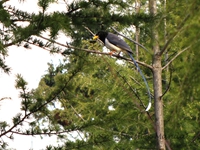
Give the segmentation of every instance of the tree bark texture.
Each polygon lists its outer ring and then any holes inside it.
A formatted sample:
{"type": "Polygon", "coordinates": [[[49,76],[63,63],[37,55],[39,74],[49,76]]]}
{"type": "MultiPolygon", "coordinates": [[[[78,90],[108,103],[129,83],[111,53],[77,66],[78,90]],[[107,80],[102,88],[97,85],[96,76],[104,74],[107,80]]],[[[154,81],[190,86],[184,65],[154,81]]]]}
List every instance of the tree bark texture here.
{"type": "MultiPolygon", "coordinates": [[[[164,127],[163,110],[162,91],[162,71],[161,58],[159,44],[159,38],[157,30],[155,27],[155,23],[154,22],[152,29],[152,35],[153,53],[153,80],[154,98],[155,116],[156,135],[157,141],[157,149],[160,150],[165,150],[165,146],[164,127]]],[[[154,16],[156,15],[157,11],[156,0],[149,0],[149,10],[151,15],[154,16]]]]}

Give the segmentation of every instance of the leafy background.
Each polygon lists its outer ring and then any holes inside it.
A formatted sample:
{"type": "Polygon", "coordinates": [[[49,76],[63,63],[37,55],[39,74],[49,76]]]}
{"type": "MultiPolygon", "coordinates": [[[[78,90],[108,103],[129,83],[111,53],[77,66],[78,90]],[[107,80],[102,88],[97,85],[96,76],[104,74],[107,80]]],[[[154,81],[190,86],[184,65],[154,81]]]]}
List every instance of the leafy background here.
{"type": "MultiPolygon", "coordinates": [[[[56,135],[64,144],[56,147],[50,145],[45,148],[49,150],[58,149],[156,149],[156,139],[154,121],[154,107],[147,114],[144,107],[148,102],[144,83],[133,64],[128,61],[125,53],[121,57],[115,56],[111,57],[103,50],[101,45],[91,40],[92,35],[90,31],[95,33],[100,30],[106,30],[114,33],[111,27],[115,27],[118,31],[135,40],[135,34],[129,31],[133,26],[140,30],[139,35],[140,43],[148,49],[149,53],[139,47],[139,57],[134,56],[140,61],[152,66],[153,55],[152,48],[152,28],[156,28],[159,34],[159,45],[162,50],[168,40],[167,52],[163,56],[161,61],[163,67],[172,60],[174,61],[164,68],[162,74],[163,93],[167,90],[163,97],[164,105],[165,138],[172,149],[198,149],[199,145],[199,83],[199,62],[198,58],[199,50],[199,2],[194,0],[189,3],[184,0],[167,2],[165,7],[162,0],[158,5],[158,12],[156,16],[151,16],[148,12],[148,1],[141,0],[139,10],[134,7],[135,1],[117,1],[115,0],[103,1],[92,0],[88,1],[76,1],[66,4],[66,10],[62,12],[56,11],[49,14],[48,7],[53,3],[59,3],[55,0],[39,0],[38,4],[40,11],[36,13],[29,13],[6,5],[6,1],[0,1],[0,10],[1,14],[0,19],[1,26],[0,55],[0,67],[6,74],[12,71],[6,63],[9,47],[15,45],[29,49],[35,46],[54,54],[60,54],[64,56],[64,60],[57,66],[51,63],[48,63],[47,73],[43,75],[36,89],[28,89],[28,84],[21,75],[17,75],[15,87],[20,91],[21,107],[21,113],[16,114],[10,125],[4,121],[0,122],[1,134],[1,138],[13,138],[14,134],[42,136],[56,135]],[[60,42],[58,38],[61,33],[66,36],[62,38],[71,38],[72,41],[64,44],[60,42]],[[77,140],[71,141],[69,135],[72,131],[76,131],[80,136],[77,140]],[[22,26],[18,24],[20,22],[28,22],[28,26],[22,26]],[[29,124],[27,128],[24,128],[25,124],[29,124]],[[43,34],[48,32],[49,36],[43,34]],[[172,59],[179,55],[179,57],[172,59]]],[[[151,70],[141,64],[141,67],[147,79],[153,95],[153,78],[151,70]]],[[[126,40],[135,53],[135,45],[131,42],[126,40]]],[[[6,143],[1,139],[2,149],[6,149],[6,143]]]]}

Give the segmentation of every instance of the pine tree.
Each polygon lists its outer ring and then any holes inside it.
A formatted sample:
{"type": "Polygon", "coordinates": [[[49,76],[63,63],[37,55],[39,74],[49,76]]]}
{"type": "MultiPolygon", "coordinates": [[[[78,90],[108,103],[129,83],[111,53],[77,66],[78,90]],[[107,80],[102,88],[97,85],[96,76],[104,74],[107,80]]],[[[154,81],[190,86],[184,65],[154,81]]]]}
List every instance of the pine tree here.
{"type": "MultiPolygon", "coordinates": [[[[6,122],[0,122],[1,132],[0,137],[7,136],[11,139],[13,134],[32,135],[57,135],[60,139],[64,140],[64,144],[58,147],[48,146],[47,150],[58,149],[165,149],[194,149],[199,147],[198,115],[198,88],[198,64],[199,25],[198,21],[199,15],[198,2],[194,0],[188,4],[185,0],[167,2],[165,6],[155,0],[143,1],[130,1],[122,2],[111,0],[107,1],[74,1],[66,6],[66,12],[59,12],[47,13],[49,5],[58,1],[39,0],[37,5],[41,8],[40,12],[30,14],[6,5],[6,1],[0,1],[0,19],[2,27],[1,32],[0,66],[5,72],[9,72],[9,67],[5,65],[5,57],[9,46],[16,45],[28,48],[35,45],[52,53],[60,53],[66,57],[63,63],[58,66],[49,63],[48,73],[44,75],[39,84],[38,88],[30,91],[26,88],[28,83],[18,74],[15,87],[21,90],[20,94],[22,105],[23,114],[18,114],[13,119],[13,126],[9,126],[6,122]],[[108,53],[103,51],[100,45],[91,41],[92,33],[103,29],[112,32],[117,31],[134,40],[134,33],[129,32],[132,25],[140,29],[140,43],[137,55],[139,64],[148,80],[154,100],[154,107],[148,112],[144,111],[148,99],[143,81],[134,66],[125,54],[110,57],[108,53]],[[58,39],[60,32],[73,39],[72,43],[61,44],[58,39]],[[34,118],[29,124],[29,128],[23,130],[23,123],[30,118],[34,118]],[[78,138],[74,141],[69,141],[71,132],[78,134],[78,138]],[[29,26],[23,27],[18,25],[17,21],[29,22],[29,26]],[[135,10],[133,6],[140,3],[140,9],[135,10]],[[49,32],[49,37],[44,37],[43,32],[49,32]],[[170,56],[166,59],[163,54],[170,56]],[[188,74],[185,68],[189,70],[188,74]]],[[[134,50],[135,42],[125,40],[134,50]]],[[[1,145],[5,150],[6,144],[2,140],[1,145]]]]}

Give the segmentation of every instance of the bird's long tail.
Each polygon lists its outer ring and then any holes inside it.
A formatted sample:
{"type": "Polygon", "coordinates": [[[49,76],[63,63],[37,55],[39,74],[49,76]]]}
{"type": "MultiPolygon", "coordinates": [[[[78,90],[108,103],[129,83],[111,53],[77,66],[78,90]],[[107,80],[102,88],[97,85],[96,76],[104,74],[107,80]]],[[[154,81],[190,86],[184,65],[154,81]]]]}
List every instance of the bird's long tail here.
{"type": "Polygon", "coordinates": [[[145,83],[149,97],[149,102],[148,106],[147,106],[145,111],[149,111],[149,109],[150,109],[152,104],[151,101],[151,95],[149,87],[145,77],[142,72],[140,68],[137,63],[133,57],[131,53],[128,53],[130,57],[134,63],[136,67],[140,73],[140,74],[142,77],[145,83]]]}

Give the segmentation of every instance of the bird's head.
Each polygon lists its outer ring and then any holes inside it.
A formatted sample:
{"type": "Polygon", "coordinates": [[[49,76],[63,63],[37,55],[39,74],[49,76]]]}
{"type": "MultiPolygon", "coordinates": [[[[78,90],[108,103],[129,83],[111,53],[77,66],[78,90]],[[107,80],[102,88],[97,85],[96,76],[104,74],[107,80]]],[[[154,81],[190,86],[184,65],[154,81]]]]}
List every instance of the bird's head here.
{"type": "Polygon", "coordinates": [[[105,38],[107,37],[108,33],[109,32],[104,31],[100,31],[93,37],[93,41],[94,40],[100,39],[104,44],[105,42],[105,38]]]}

